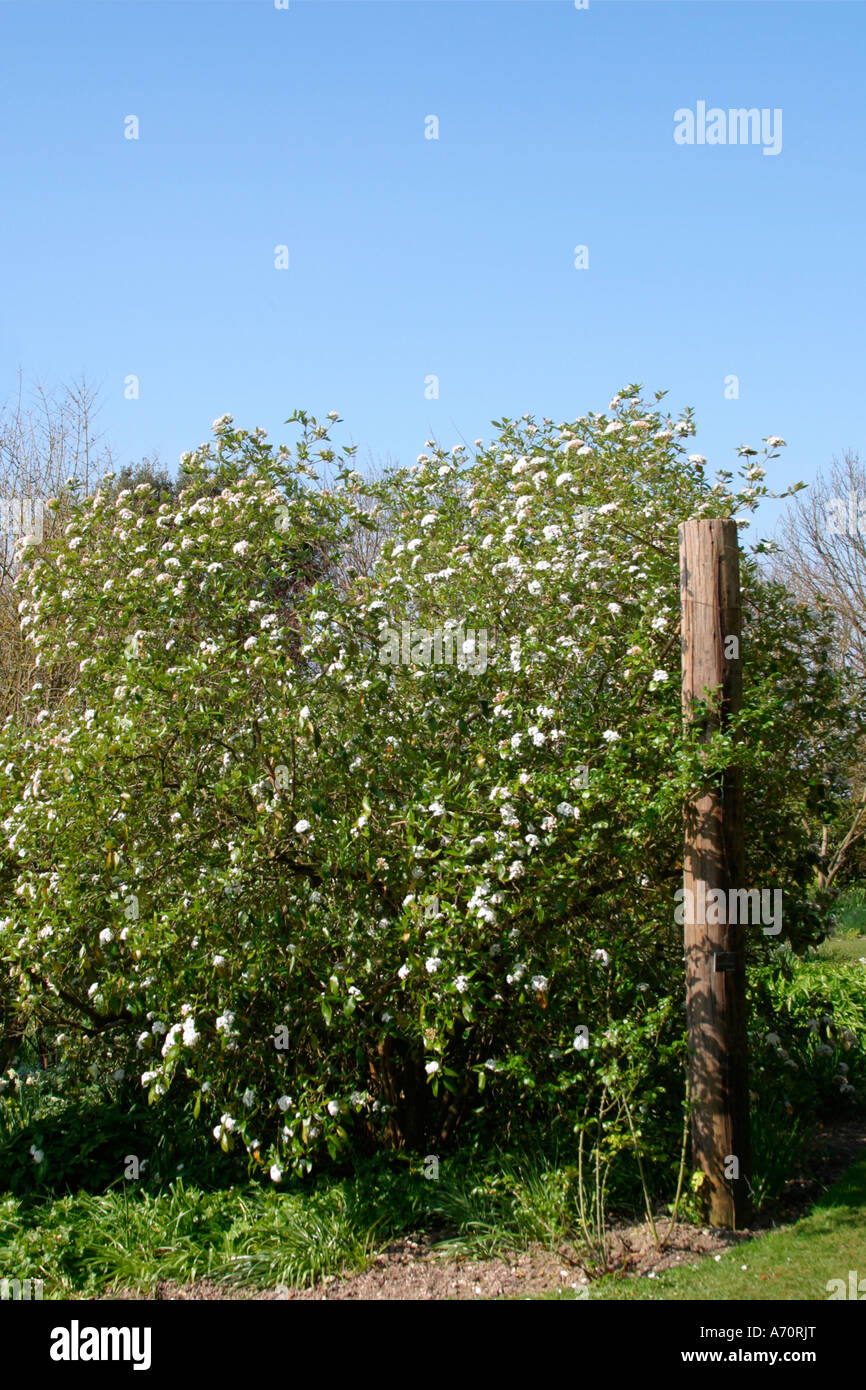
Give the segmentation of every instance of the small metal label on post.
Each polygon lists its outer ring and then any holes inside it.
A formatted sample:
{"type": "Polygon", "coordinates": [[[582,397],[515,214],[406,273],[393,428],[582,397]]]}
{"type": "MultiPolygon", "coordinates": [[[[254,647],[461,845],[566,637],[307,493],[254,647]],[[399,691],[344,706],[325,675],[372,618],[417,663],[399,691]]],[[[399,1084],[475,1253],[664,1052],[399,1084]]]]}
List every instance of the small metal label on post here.
{"type": "Polygon", "coordinates": [[[735,972],[737,965],[737,960],[736,953],[731,951],[716,951],[713,956],[715,973],[724,973],[735,972]]]}

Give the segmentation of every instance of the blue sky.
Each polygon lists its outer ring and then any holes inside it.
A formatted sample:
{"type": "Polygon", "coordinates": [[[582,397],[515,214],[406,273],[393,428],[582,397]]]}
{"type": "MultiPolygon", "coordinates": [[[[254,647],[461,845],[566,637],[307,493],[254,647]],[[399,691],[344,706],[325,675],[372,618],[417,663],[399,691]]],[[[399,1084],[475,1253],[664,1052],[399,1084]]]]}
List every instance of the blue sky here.
{"type": "Polygon", "coordinates": [[[864,418],[864,5],[857,0],[788,3],[594,0],[582,11],[569,0],[291,0],[287,11],[268,0],[66,0],[61,4],[0,0],[0,401],[14,395],[19,370],[50,385],[81,374],[102,387],[102,422],[122,462],[156,452],[173,471],[180,453],[205,439],[217,414],[287,439],[282,423],[295,407],[343,416],[337,442],[357,442],[360,456],[412,462],[431,432],[447,444],[489,436],[491,419],[529,413],[557,421],[604,408],[618,387],[635,380],[697,410],[699,448],[715,466],[730,466],[736,446],[776,432],[788,441],[776,478],[809,480],[835,453],[862,445],[864,418]],[[677,145],[674,111],[707,107],[782,109],[782,151],[767,156],[760,145],[677,145]],[[274,268],[275,246],[289,246],[289,270],[274,268]],[[574,268],[574,246],[588,246],[589,269],[574,268]],[[126,116],[139,117],[139,140],[124,138],[126,116]],[[141,398],[125,400],[124,381],[137,375],[141,398]],[[737,375],[740,399],[725,399],[725,377],[737,375]],[[439,377],[439,399],[424,398],[428,376],[439,377]],[[427,116],[439,118],[439,139],[425,139],[427,116]]]}

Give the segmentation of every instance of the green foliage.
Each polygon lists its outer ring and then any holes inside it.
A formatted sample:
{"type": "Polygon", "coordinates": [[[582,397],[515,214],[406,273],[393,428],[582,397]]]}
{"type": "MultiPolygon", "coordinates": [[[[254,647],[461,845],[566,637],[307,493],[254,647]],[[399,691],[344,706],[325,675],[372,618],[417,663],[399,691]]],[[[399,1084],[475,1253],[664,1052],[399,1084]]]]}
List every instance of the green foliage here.
{"type": "Polygon", "coordinates": [[[555,1155],[504,1152],[496,1149],[483,1159],[464,1156],[444,1162],[436,1180],[425,1179],[423,1166],[395,1155],[363,1161],[348,1176],[290,1181],[282,1192],[249,1182],[226,1190],[206,1191],[180,1178],[158,1188],[123,1183],[102,1194],[79,1193],[51,1201],[35,1196],[0,1200],[0,1263],[22,1272],[19,1277],[40,1277],[46,1280],[46,1297],[104,1294],[118,1287],[146,1291],[158,1280],[171,1279],[184,1283],[200,1277],[252,1289],[313,1284],[325,1276],[363,1268],[377,1251],[399,1236],[426,1231],[442,1254],[480,1258],[541,1243],[550,1250],[580,1239],[575,1168],[562,1165],[555,1155]]]}
{"type": "Polygon", "coordinates": [[[216,1180],[226,1184],[244,1177],[245,1165],[234,1158],[220,1155],[221,1163],[215,1165],[213,1151],[202,1134],[190,1128],[172,1102],[159,1112],[148,1106],[137,1078],[117,1074],[104,1080],[77,1076],[69,1067],[45,1071],[31,1051],[26,1049],[16,1068],[10,1067],[0,1078],[0,1190],[15,1194],[77,1190],[98,1192],[126,1180],[124,1173],[135,1172],[135,1182],[157,1186],[180,1173],[204,1183],[216,1180]]]}
{"type": "MultiPolygon", "coordinates": [[[[837,793],[822,771],[851,737],[851,715],[829,656],[829,632],[761,576],[753,556],[743,558],[745,700],[738,725],[703,748],[682,733],[678,677],[678,523],[685,515],[739,515],[768,491],[749,451],[740,492],[706,481],[704,461],[685,452],[694,424],[651,409],[630,386],[601,414],[561,426],[503,419],[496,439],[469,460],[440,448],[368,485],[330,445],[327,428],[299,412],[295,452],[217,420],[213,441],[185,459],[179,490],[161,501],[151,480],[77,501],[65,531],[21,566],[19,615],[38,664],[23,723],[6,723],[0,748],[4,841],[0,863],[0,950],[21,1030],[37,1039],[47,1070],[104,1084],[122,1068],[174,1130],[187,1127],[274,1182],[387,1145],[437,1152],[493,1134],[514,1143],[546,1125],[554,1141],[580,1141],[597,1170],[643,1162],[649,1181],[676,1168],[682,1069],[681,935],[673,914],[680,873],[683,799],[735,760],[747,780],[748,882],[785,890],[785,940],[800,949],[822,931],[809,889],[815,855],[802,821],[819,816],[837,793]],[[358,563],[358,539],[376,528],[388,538],[373,566],[358,563]],[[416,632],[403,661],[403,623],[416,632]]],[[[747,949],[756,963],[772,949],[756,928],[747,949]]]]}
{"type": "Polygon", "coordinates": [[[750,986],[752,1016],[751,1045],[751,1080],[758,1123],[769,1126],[770,1142],[764,1146],[767,1154],[774,1144],[781,1145],[781,1133],[786,1123],[802,1135],[817,1121],[862,1108],[866,1094],[866,970],[860,960],[828,959],[813,953],[803,960],[787,949],[779,949],[772,961],[752,971],[750,986]]]}
{"type": "Polygon", "coordinates": [[[780,1196],[788,1180],[800,1170],[807,1146],[814,1133],[814,1128],[797,1115],[791,1115],[789,1103],[772,1099],[755,1108],[752,1119],[752,1159],[751,1194],[755,1212],[759,1213],[771,1202],[780,1196]]]}
{"type": "Polygon", "coordinates": [[[338,1186],[304,1197],[279,1194],[256,1187],[210,1192],[189,1188],[180,1180],[160,1192],[116,1190],[100,1195],[79,1193],[43,1206],[22,1205],[11,1197],[0,1203],[0,1252],[5,1268],[26,1269],[45,1280],[47,1297],[66,1297],[123,1288],[146,1290],[161,1278],[189,1282],[198,1278],[265,1287],[280,1283],[311,1284],[324,1275],[363,1265],[369,1247],[367,1239],[347,1218],[345,1200],[338,1186]]]}

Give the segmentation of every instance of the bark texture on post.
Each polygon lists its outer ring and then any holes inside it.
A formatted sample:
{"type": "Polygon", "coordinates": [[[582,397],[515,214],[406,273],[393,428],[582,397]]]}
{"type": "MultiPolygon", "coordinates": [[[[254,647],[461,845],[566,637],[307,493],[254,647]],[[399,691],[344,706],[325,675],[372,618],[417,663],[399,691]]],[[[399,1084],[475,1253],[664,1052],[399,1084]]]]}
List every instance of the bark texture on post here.
{"type": "MultiPolygon", "coordinates": [[[[750,1222],[751,1143],[749,1104],[744,950],[746,926],[733,918],[731,890],[743,887],[743,836],[741,776],[734,770],[710,782],[685,808],[684,918],[692,1146],[694,1162],[709,1178],[709,1220],[712,1225],[740,1229],[750,1222]],[[706,903],[711,890],[722,891],[726,910],[716,911],[706,903]]],[[[688,520],[679,526],[682,620],[682,693],[684,722],[706,739],[725,725],[740,706],[742,686],[740,651],[739,553],[736,522],[717,518],[688,520]]]]}

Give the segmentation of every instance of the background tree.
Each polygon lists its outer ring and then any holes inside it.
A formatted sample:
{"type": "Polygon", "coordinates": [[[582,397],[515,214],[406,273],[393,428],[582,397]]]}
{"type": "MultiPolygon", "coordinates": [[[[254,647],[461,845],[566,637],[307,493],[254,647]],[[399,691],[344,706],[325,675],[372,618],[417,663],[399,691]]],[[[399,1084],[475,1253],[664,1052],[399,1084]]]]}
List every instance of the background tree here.
{"type": "MultiPolygon", "coordinates": [[[[102,483],[113,465],[112,449],[98,428],[99,394],[83,377],[67,386],[51,390],[38,383],[27,392],[21,373],[15,397],[0,408],[0,498],[29,503],[53,501],[42,510],[42,536],[35,548],[50,547],[68,522],[78,498],[88,495],[102,483]]],[[[0,530],[0,721],[9,718],[22,728],[27,722],[27,698],[38,678],[34,651],[26,645],[19,619],[15,579],[21,564],[21,538],[8,529],[0,530]]],[[[0,980],[0,1070],[17,1051],[26,1023],[7,977],[0,980]]],[[[73,682],[75,662],[57,662],[41,705],[52,705],[73,682]]],[[[124,473],[135,474],[135,466],[124,473]]]]}
{"type": "MultiPolygon", "coordinates": [[[[16,397],[0,409],[0,498],[33,501],[55,499],[60,505],[43,513],[43,542],[49,540],[68,520],[69,481],[76,478],[84,495],[94,489],[112,465],[112,450],[95,426],[99,411],[97,390],[88,385],[85,378],[53,392],[38,384],[26,396],[23,379],[20,375],[16,397]]],[[[21,640],[13,586],[17,565],[17,537],[9,530],[0,531],[0,719],[11,713],[20,719],[23,715],[23,699],[32,678],[33,664],[21,640]]]]}
{"type": "MultiPolygon", "coordinates": [[[[831,619],[833,661],[841,674],[852,686],[852,707],[862,706],[866,683],[866,465],[856,451],[846,451],[791,505],[780,525],[776,550],[770,562],[771,573],[804,605],[817,615],[827,613],[831,619]]],[[[838,876],[862,870],[866,828],[866,748],[861,742],[843,774],[845,794],[839,815],[830,823],[812,826],[819,857],[818,880],[821,888],[830,888],[838,876]]]]}

